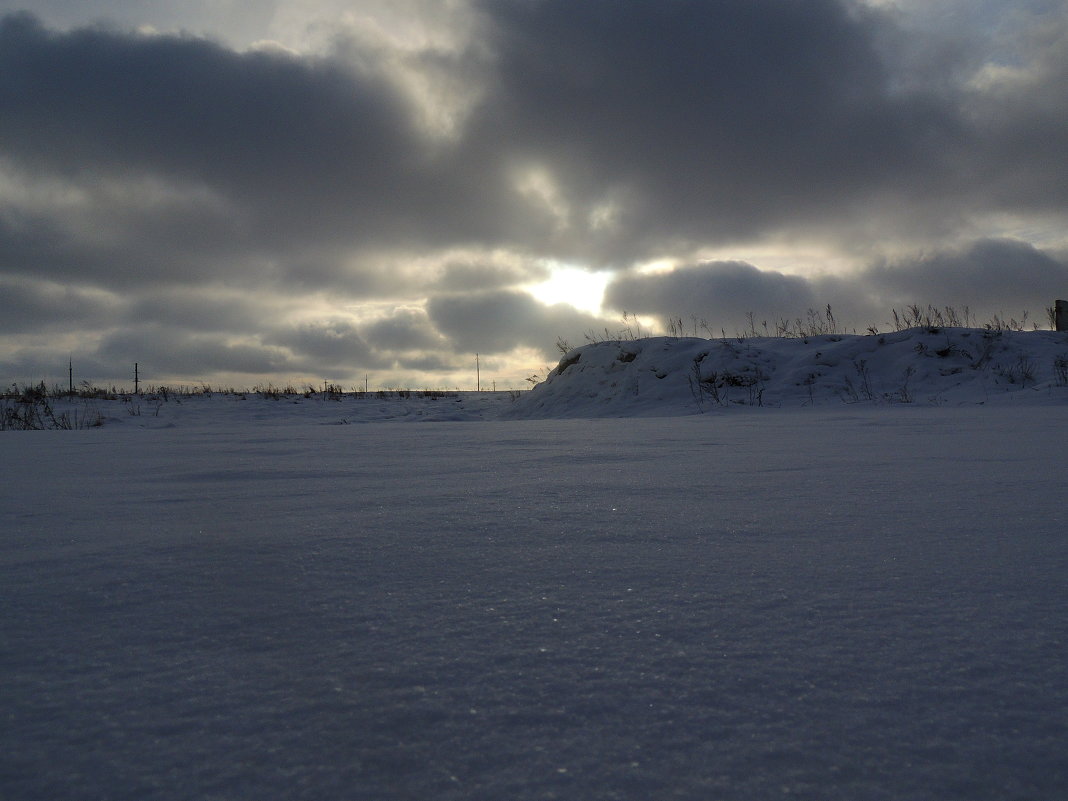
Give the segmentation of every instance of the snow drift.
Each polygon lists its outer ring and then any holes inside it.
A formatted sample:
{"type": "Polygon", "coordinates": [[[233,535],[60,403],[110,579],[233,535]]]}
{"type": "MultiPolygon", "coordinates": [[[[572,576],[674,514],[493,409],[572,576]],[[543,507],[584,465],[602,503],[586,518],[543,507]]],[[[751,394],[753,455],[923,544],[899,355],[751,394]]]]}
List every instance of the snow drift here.
{"type": "Polygon", "coordinates": [[[1014,402],[1040,403],[1068,401],[1068,334],[1049,331],[1022,332],[930,327],[876,335],[824,335],[800,338],[752,338],[716,339],[661,337],[624,341],[604,341],[571,350],[538,386],[504,414],[514,418],[649,416],[692,414],[735,405],[795,407],[847,403],[912,403],[937,406],[1014,402]]]}

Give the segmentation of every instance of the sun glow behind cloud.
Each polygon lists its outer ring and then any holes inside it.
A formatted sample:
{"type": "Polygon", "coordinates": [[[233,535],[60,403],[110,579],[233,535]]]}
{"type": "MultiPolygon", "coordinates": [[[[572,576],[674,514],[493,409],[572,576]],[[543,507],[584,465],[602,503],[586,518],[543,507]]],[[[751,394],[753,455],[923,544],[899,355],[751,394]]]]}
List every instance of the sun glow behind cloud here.
{"type": "Polygon", "coordinates": [[[125,376],[134,360],[174,380],[249,381],[254,369],[281,375],[377,376],[382,382],[449,384],[466,370],[474,352],[519,379],[554,353],[554,340],[617,327],[624,309],[645,328],[692,315],[732,332],[740,314],[797,316],[832,303],[839,317],[877,323],[896,302],[966,301],[1039,314],[1068,276],[1064,158],[1067,0],[835,0],[805,5],[766,0],[697,0],[684,4],[487,0],[192,0],[185,4],[40,0],[31,15],[7,16],[26,2],[0,0],[0,376],[21,381],[51,380],[72,355],[98,378],[125,376]]]}
{"type": "Polygon", "coordinates": [[[562,265],[550,265],[551,277],[542,283],[528,286],[527,291],[538,300],[546,304],[564,303],[592,314],[599,314],[602,309],[604,291],[611,277],[607,272],[593,272],[584,269],[562,265]]]}

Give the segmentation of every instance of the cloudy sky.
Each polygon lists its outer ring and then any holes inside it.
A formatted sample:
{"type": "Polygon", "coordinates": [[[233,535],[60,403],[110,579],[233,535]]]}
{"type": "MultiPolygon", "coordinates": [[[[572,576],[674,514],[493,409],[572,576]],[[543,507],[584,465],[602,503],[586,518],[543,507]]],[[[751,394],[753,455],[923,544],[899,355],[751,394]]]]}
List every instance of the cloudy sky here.
{"type": "Polygon", "coordinates": [[[840,324],[888,327],[892,309],[911,303],[968,306],[979,321],[994,313],[1045,322],[1045,310],[1068,286],[1068,0],[185,0],[34,0],[0,0],[0,380],[65,382],[68,357],[80,381],[129,383],[135,360],[148,382],[231,384],[334,381],[346,386],[472,387],[477,352],[485,382],[514,388],[555,360],[558,337],[580,345],[587,331],[619,330],[623,311],[651,332],[677,318],[734,334],[752,311],[756,321],[798,317],[831,303],[840,324]]]}

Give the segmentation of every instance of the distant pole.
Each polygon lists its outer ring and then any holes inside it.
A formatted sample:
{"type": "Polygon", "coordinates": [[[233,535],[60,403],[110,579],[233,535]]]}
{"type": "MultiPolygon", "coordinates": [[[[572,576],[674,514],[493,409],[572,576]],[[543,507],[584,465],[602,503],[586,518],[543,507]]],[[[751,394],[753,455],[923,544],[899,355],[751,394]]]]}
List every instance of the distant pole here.
{"type": "Polygon", "coordinates": [[[69,359],[68,371],[69,385],[69,394],[73,396],[74,392],[73,383],[73,378],[72,355],[69,359]]]}
{"type": "Polygon", "coordinates": [[[135,383],[135,389],[134,394],[139,394],[139,365],[135,361],[135,371],[134,375],[135,383]]]}
{"type": "Polygon", "coordinates": [[[476,391],[480,391],[480,370],[479,357],[478,353],[476,353],[476,391]]]}
{"type": "Polygon", "coordinates": [[[364,388],[364,393],[367,394],[368,390],[368,377],[365,373],[364,388]]]}

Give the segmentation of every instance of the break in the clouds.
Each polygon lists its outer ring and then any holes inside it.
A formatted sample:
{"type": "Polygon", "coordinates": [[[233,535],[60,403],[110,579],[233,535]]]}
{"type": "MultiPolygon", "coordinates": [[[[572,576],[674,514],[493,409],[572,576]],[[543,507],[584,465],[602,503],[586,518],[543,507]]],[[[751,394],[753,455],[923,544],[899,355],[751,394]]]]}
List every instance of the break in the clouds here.
{"type": "Polygon", "coordinates": [[[41,3],[31,12],[1,0],[0,37],[0,370],[19,382],[54,377],[70,355],[93,370],[95,380],[120,380],[135,359],[162,381],[377,377],[382,383],[464,384],[472,352],[494,354],[503,386],[540,367],[559,337],[581,341],[581,331],[616,328],[623,309],[653,318],[692,315],[729,328],[744,314],[794,316],[829,303],[863,326],[906,302],[965,304],[980,310],[1030,309],[1034,319],[1065,287],[1066,218],[1068,210],[1068,4],[1063,0],[925,4],[908,0],[666,0],[491,0],[150,4],[100,0],[83,4],[41,3]],[[540,302],[534,285],[578,268],[612,275],[601,316],[583,312],[597,302],[576,295],[573,306],[540,302]]]}

